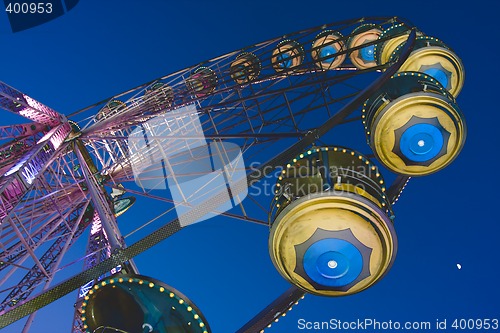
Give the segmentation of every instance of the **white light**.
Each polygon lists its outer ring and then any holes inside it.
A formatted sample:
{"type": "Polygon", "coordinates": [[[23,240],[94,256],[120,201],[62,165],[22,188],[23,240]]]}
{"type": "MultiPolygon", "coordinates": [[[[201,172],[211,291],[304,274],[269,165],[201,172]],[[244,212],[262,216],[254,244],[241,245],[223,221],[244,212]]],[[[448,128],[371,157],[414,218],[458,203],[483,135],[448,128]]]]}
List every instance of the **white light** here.
{"type": "Polygon", "coordinates": [[[462,268],[461,264],[457,264],[457,268],[460,270],[462,268]]]}
{"type": "Polygon", "coordinates": [[[338,263],[336,261],[332,260],[331,259],[328,263],[328,267],[332,269],[336,268],[338,265],[338,263]]]}
{"type": "Polygon", "coordinates": [[[101,221],[96,211],[94,214],[92,225],[91,228],[91,235],[93,235],[102,230],[102,226],[101,221]]]}
{"type": "Polygon", "coordinates": [[[423,147],[425,145],[425,141],[423,140],[419,140],[417,143],[419,147],[423,147]]]}

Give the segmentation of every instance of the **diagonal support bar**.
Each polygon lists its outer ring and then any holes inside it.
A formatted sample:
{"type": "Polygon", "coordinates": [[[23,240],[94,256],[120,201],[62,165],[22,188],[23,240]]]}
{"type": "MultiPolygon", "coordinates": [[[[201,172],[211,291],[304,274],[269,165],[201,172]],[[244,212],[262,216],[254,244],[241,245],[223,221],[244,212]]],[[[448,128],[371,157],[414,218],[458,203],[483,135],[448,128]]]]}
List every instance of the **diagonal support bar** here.
{"type": "Polygon", "coordinates": [[[74,144],[74,150],[82,167],[81,169],[87,184],[89,193],[100,220],[107,239],[112,250],[118,249],[123,247],[123,241],[117,225],[115,217],[111,209],[110,203],[107,199],[101,185],[98,184],[95,175],[95,169],[89,160],[88,153],[83,145],[74,144]]]}
{"type": "Polygon", "coordinates": [[[411,177],[403,175],[398,175],[391,185],[388,190],[388,196],[391,203],[391,204],[395,204],[399,198],[406,185],[407,185],[411,178],[411,177]]]}
{"type": "Polygon", "coordinates": [[[271,323],[275,322],[282,316],[286,314],[298,301],[304,297],[305,292],[293,286],[286,291],[271,303],[252,319],[239,329],[236,333],[248,333],[261,332],[262,329],[271,325],[271,323]]]}

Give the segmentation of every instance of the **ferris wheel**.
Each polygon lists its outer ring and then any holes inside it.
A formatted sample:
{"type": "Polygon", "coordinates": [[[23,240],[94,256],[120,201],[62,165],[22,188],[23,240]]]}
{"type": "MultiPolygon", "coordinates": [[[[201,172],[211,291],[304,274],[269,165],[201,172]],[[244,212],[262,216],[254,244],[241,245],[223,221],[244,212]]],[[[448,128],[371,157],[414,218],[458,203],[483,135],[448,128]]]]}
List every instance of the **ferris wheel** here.
{"type": "Polygon", "coordinates": [[[154,278],[140,275],[133,258],[183,229],[219,214],[270,228],[269,255],[278,272],[293,286],[240,328],[239,332],[262,332],[308,293],[323,296],[343,296],[360,292],[374,285],[389,271],[398,251],[393,207],[410,178],[436,173],[454,161],[465,141],[466,124],[455,99],[464,84],[464,68],[459,58],[445,43],[422,32],[401,18],[362,18],[329,24],[281,36],[244,48],[157,79],[66,116],[59,113],[6,84],[0,84],[0,107],[33,121],[26,124],[0,127],[0,329],[28,315],[24,331],[28,331],[37,310],[77,289],[73,332],[212,332],[201,310],[179,291],[154,278]],[[118,223],[132,205],[141,205],[145,200],[161,203],[162,209],[150,216],[135,216],[132,226],[118,223]],[[366,140],[360,148],[330,141],[329,134],[356,122],[362,131],[348,135],[366,140]],[[86,252],[77,258],[66,255],[81,236],[88,237],[86,252]],[[248,187],[264,187],[272,179],[272,193],[258,197],[249,193],[248,187]],[[60,274],[68,274],[66,279],[54,284],[60,274]],[[77,264],[81,273],[69,273],[77,264]]]}

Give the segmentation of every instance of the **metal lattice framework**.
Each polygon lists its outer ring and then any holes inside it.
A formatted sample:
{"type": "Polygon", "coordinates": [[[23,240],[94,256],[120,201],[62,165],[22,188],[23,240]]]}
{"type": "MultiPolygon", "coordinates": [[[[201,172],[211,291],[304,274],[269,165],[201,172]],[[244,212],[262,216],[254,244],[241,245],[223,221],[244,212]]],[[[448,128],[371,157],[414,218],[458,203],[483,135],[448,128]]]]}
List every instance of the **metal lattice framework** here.
{"type": "MultiPolygon", "coordinates": [[[[238,181],[231,194],[234,198],[245,185],[258,185],[260,180],[315,143],[336,126],[360,120],[360,115],[356,115],[365,100],[397,71],[410,52],[416,34],[412,32],[400,57],[394,62],[361,70],[346,62],[335,69],[321,68],[310,55],[315,37],[324,29],[342,32],[342,40],[346,45],[355,28],[364,23],[374,23],[386,28],[400,23],[411,30],[411,26],[398,18],[372,18],[345,21],[294,33],[245,48],[163,77],[69,115],[71,122],[64,116],[5,84],[0,84],[0,107],[32,120],[34,124],[1,127],[0,166],[3,175],[0,181],[0,327],[4,327],[74,290],[81,288],[77,303],[82,301],[89,284],[122,264],[129,271],[136,271],[132,258],[183,228],[176,216],[173,198],[156,195],[154,185],[146,189],[138,185],[134,176],[134,165],[158,153],[160,145],[134,146],[133,135],[137,127],[155,134],[150,139],[160,141],[174,151],[183,149],[181,164],[198,160],[196,150],[189,148],[194,142],[220,143],[228,140],[238,145],[248,166],[253,160],[261,163],[258,168],[245,167],[246,178],[238,181]],[[166,210],[160,215],[172,217],[171,223],[163,223],[157,218],[139,222],[129,234],[122,236],[117,224],[111,196],[111,190],[161,202],[166,210]],[[86,255],[80,259],[71,258],[71,263],[83,265],[84,271],[50,287],[56,273],[63,274],[69,265],[63,265],[63,258],[72,244],[91,227],[86,255]],[[302,63],[292,70],[275,70],[273,49],[285,39],[301,43],[304,52],[302,63]],[[260,63],[251,74],[256,76],[246,82],[236,75],[231,66],[240,54],[253,54],[260,63]],[[186,131],[190,124],[199,121],[203,132],[186,131]],[[260,160],[265,151],[274,151],[268,161],[260,160]]],[[[304,296],[304,292],[292,287],[237,332],[259,332],[276,320],[304,296]]],[[[228,189],[219,186],[206,191],[196,191],[179,204],[188,208],[182,219],[194,222],[225,202],[228,189]],[[193,196],[199,203],[192,206],[193,196]]],[[[255,198],[249,197],[231,210],[219,214],[267,226],[267,209],[255,198]]],[[[388,194],[394,203],[410,178],[400,175],[388,189],[388,194]]],[[[165,183],[163,173],[144,179],[155,184],[165,183]]],[[[234,153],[221,144],[219,154],[223,160],[234,153]]],[[[82,331],[77,305],[74,326],[75,333],[82,331]]],[[[347,55],[360,48],[346,48],[335,55],[347,55]]],[[[166,169],[180,166],[172,162],[166,169]]],[[[25,329],[31,324],[32,314],[25,329]]]]}

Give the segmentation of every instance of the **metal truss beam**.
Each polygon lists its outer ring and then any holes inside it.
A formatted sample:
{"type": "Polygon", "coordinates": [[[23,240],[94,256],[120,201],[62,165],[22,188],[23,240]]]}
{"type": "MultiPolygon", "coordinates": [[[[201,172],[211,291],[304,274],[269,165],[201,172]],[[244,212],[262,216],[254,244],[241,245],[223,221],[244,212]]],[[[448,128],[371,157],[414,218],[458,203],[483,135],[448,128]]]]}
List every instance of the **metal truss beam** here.
{"type": "Polygon", "coordinates": [[[0,82],[0,107],[15,114],[17,114],[36,122],[44,125],[55,126],[65,122],[66,117],[32,98],[29,96],[13,88],[2,82],[0,82]]]}
{"type": "Polygon", "coordinates": [[[34,183],[45,170],[50,162],[56,159],[61,152],[68,145],[63,142],[72,129],[68,123],[63,123],[50,131],[20,160],[7,171],[0,179],[0,221],[4,219],[10,211],[14,209],[25,195],[32,187],[34,183]]]}
{"type": "Polygon", "coordinates": [[[49,279],[53,279],[56,264],[70,244],[76,240],[90,223],[91,219],[80,224],[84,215],[88,202],[81,204],[72,212],[68,224],[64,223],[59,224],[59,228],[54,231],[54,236],[57,237],[55,242],[49,248],[39,259],[45,272],[51,272],[50,276],[46,276],[36,264],[11,291],[0,305],[0,312],[28,298],[30,294],[34,291],[34,287],[38,285],[45,280],[49,279]]]}

